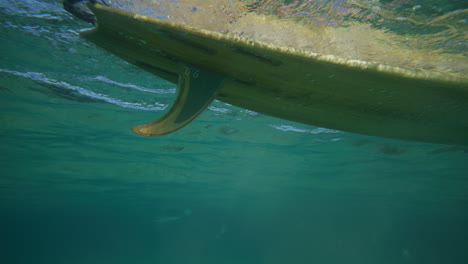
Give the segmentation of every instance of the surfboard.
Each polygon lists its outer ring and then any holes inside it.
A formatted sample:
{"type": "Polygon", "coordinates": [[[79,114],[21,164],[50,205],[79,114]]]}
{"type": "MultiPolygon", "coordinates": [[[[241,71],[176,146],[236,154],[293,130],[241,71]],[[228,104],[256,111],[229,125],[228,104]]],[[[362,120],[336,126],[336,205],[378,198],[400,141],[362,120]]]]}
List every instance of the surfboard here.
{"type": "Polygon", "coordinates": [[[136,133],[146,136],[158,136],[171,133],[190,123],[215,99],[237,106],[275,117],[332,129],[375,136],[434,143],[468,145],[468,81],[466,77],[445,73],[407,69],[369,62],[343,59],[332,55],[322,55],[311,52],[275,46],[253,40],[205,30],[141,15],[110,7],[96,4],[88,6],[97,18],[97,27],[80,32],[83,37],[140,68],[176,84],[178,88],[177,99],[166,115],[154,122],[132,128],[136,133]]]}

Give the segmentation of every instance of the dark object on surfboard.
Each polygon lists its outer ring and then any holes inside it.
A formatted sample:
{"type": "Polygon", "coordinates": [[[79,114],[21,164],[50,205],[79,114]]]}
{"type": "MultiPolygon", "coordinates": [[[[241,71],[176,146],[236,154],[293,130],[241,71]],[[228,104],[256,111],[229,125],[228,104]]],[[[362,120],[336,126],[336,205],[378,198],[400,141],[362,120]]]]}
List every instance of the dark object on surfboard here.
{"type": "MultiPolygon", "coordinates": [[[[87,6],[87,4],[88,0],[64,0],[63,5],[64,9],[78,18],[89,23],[96,24],[96,19],[95,15],[91,12],[87,6]]],[[[109,6],[105,0],[89,0],[90,3],[95,4],[99,3],[100,4],[104,5],[109,6]]]]}

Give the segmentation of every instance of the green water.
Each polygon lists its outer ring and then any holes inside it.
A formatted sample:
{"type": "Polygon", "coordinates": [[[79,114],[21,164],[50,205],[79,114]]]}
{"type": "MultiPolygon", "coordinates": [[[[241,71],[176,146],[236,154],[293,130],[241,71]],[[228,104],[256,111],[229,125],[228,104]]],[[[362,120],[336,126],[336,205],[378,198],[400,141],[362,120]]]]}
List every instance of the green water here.
{"type": "Polygon", "coordinates": [[[60,1],[31,0],[14,1],[0,0],[0,151],[0,263],[70,264],[171,263],[225,263],[229,264],[324,263],[388,264],[399,263],[466,263],[468,259],[468,156],[466,148],[377,138],[329,130],[273,118],[217,102],[186,128],[170,135],[154,138],[140,137],[129,128],[161,117],[175,97],[175,87],[120,60],[79,38],[78,31],[88,25],[73,18],[61,9],[60,1]]]}

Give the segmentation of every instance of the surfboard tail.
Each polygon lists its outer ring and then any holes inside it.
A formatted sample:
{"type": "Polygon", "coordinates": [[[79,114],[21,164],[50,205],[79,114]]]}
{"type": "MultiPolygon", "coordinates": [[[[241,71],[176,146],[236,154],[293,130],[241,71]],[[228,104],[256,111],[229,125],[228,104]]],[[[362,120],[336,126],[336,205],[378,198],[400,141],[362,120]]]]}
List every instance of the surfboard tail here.
{"type": "Polygon", "coordinates": [[[154,122],[147,124],[134,127],[131,129],[137,133],[144,136],[160,136],[168,134],[180,129],[188,124],[200,114],[213,100],[220,89],[225,78],[221,75],[191,66],[183,66],[183,72],[179,75],[178,86],[178,94],[175,102],[169,111],[160,119],[154,122]]]}

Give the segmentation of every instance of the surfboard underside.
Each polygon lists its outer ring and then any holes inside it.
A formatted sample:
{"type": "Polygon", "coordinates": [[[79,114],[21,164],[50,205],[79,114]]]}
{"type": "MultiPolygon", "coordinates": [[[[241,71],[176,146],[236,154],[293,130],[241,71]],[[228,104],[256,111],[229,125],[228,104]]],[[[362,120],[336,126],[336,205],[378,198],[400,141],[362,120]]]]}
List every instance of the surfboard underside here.
{"type": "MultiPolygon", "coordinates": [[[[187,68],[198,69],[206,75],[218,80],[214,87],[203,89],[202,85],[186,86],[195,94],[200,93],[202,102],[197,104],[206,107],[213,98],[261,113],[285,119],[328,128],[376,136],[435,143],[468,145],[468,80],[448,74],[416,71],[359,61],[349,61],[338,58],[288,49],[218,33],[193,28],[95,4],[91,9],[96,15],[98,24],[96,28],[82,32],[83,36],[97,45],[147,71],[179,85],[187,68]]],[[[137,133],[144,135],[166,134],[176,130],[192,121],[204,108],[191,110],[190,116],[182,126],[175,126],[163,133],[149,133],[136,129],[137,133]]],[[[182,107],[178,99],[174,107],[182,107]]]]}

